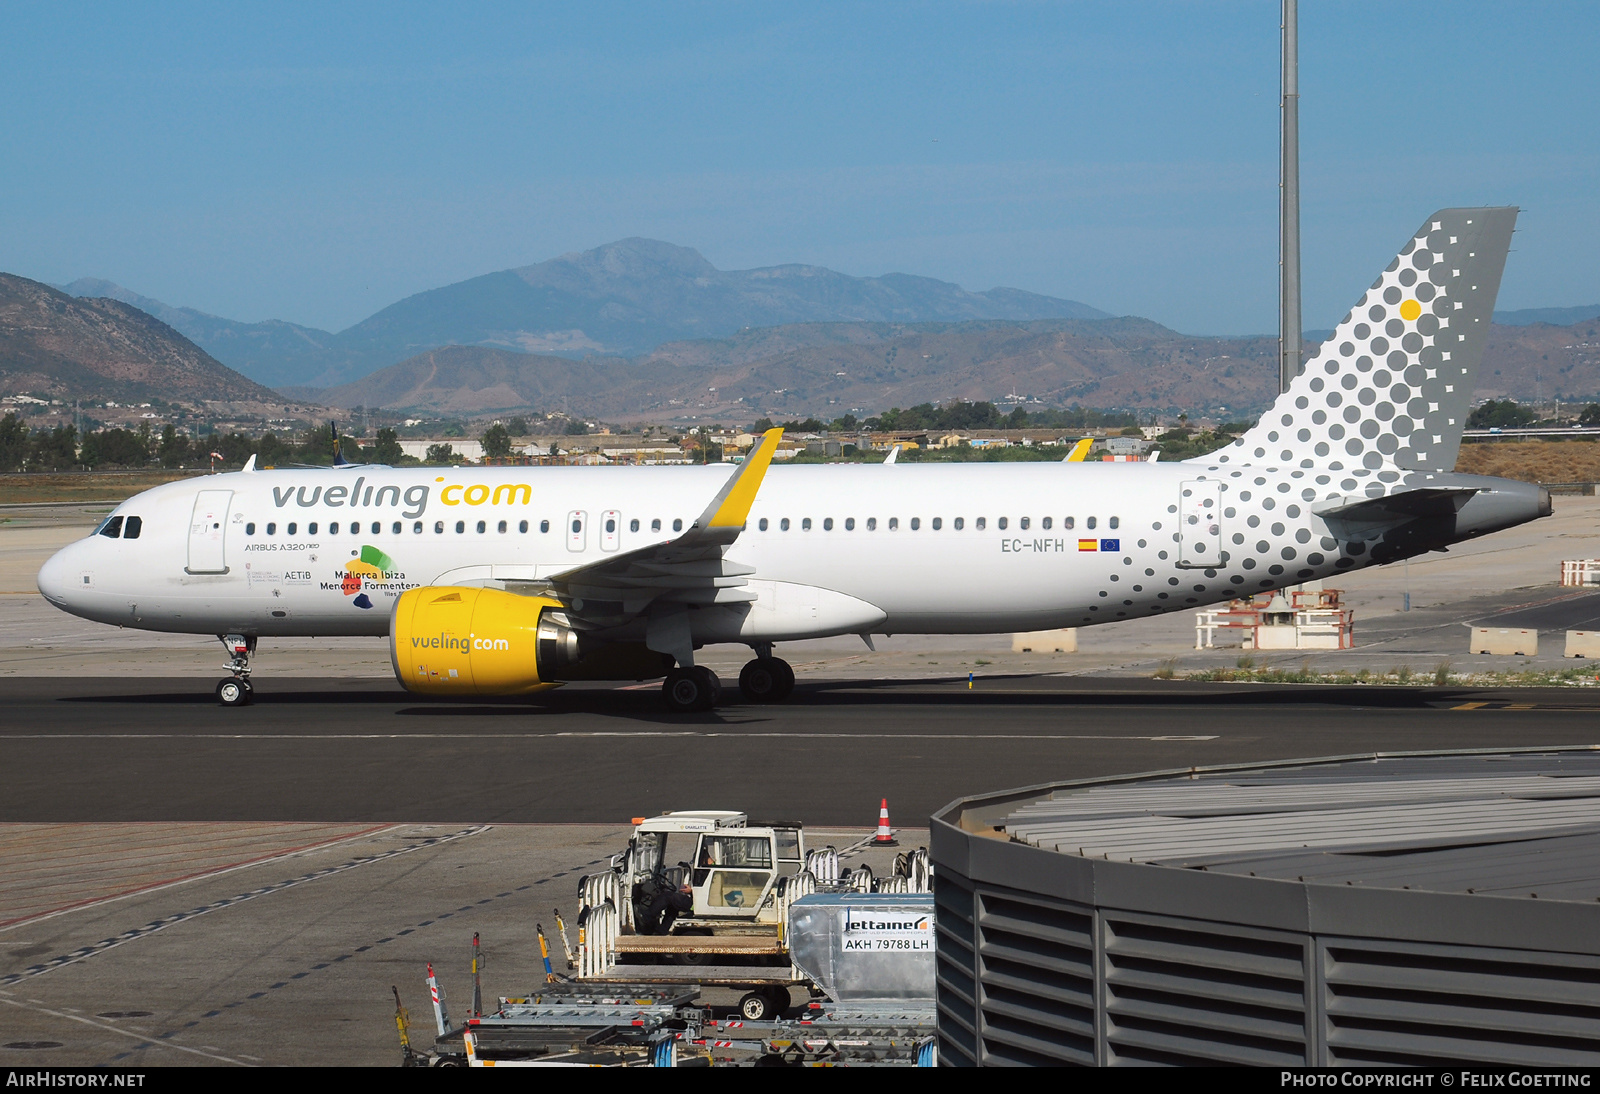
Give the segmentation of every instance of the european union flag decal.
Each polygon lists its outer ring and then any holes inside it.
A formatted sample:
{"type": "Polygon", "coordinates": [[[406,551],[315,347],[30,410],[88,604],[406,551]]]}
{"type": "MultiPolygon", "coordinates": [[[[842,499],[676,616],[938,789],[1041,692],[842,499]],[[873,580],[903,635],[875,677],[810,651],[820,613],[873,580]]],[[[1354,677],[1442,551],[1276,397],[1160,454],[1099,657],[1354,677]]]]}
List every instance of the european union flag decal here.
{"type": "Polygon", "coordinates": [[[1102,539],[1100,542],[1100,550],[1104,552],[1106,551],[1113,552],[1120,550],[1120,539],[1102,539]]]}

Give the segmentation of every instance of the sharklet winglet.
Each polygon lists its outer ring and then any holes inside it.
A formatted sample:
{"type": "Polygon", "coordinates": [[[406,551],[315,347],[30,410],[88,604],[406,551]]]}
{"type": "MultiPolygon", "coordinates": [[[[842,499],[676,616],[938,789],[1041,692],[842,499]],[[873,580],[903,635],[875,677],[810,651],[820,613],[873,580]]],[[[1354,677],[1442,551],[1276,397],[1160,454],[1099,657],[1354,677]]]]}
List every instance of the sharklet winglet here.
{"type": "Polygon", "coordinates": [[[762,439],[696,522],[697,526],[706,529],[742,529],[745,523],[783,433],[780,427],[764,432],[762,439]]]}

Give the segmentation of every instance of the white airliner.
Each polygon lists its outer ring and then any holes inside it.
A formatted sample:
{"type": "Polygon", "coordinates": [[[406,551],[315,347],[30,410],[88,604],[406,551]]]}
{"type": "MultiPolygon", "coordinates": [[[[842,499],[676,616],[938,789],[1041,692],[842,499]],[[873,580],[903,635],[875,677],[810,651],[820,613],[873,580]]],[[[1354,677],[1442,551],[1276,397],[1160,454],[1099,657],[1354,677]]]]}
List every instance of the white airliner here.
{"type": "Polygon", "coordinates": [[[1009,632],[1106,624],[1204,605],[1403,558],[1550,514],[1549,494],[1533,484],[1452,473],[1517,212],[1515,208],[1445,209],[1430,216],[1255,427],[1225,451],[1178,463],[895,464],[769,467],[780,432],[769,432],[739,467],[401,469],[379,466],[243,471],[164,485],[130,498],[87,538],[60,550],[39,572],[39,590],[60,609],[110,625],[220,636],[232,659],[217,695],[228,706],[250,701],[249,658],[261,636],[388,636],[397,679],[410,690],[439,697],[532,693],[571,679],[659,679],[671,710],[709,709],[721,685],[694,657],[708,643],[745,643],[756,653],[739,677],[748,701],[779,701],[793,688],[793,670],[773,654],[774,643],[837,635],[1009,632]]]}

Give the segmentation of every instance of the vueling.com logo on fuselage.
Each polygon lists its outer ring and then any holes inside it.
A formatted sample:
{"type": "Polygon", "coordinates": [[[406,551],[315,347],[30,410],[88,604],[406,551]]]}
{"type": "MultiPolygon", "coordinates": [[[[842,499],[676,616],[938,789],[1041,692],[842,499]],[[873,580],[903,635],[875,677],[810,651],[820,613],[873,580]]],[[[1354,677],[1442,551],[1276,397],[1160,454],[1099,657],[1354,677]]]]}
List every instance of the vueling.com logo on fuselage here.
{"type": "Polygon", "coordinates": [[[411,641],[413,648],[422,649],[465,652],[469,650],[509,651],[509,641],[502,638],[480,638],[474,634],[470,634],[465,638],[446,633],[434,638],[412,636],[411,641]]]}

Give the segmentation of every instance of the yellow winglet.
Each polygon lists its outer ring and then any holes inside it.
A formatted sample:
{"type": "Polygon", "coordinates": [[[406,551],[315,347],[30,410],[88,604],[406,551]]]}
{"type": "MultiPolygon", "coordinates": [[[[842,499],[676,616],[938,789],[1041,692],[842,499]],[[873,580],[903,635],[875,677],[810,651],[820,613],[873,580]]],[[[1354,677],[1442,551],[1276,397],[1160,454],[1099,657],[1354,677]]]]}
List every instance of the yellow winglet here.
{"type": "Polygon", "coordinates": [[[764,432],[762,439],[745,460],[737,474],[725,489],[714,512],[706,523],[706,528],[742,528],[745,524],[758,491],[783,435],[782,428],[775,428],[764,432]]]}
{"type": "Polygon", "coordinates": [[[1093,444],[1094,437],[1085,437],[1076,443],[1064,462],[1083,462],[1093,444]]]}

